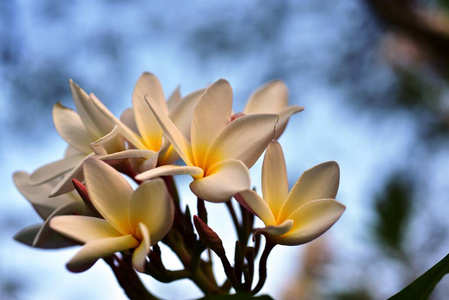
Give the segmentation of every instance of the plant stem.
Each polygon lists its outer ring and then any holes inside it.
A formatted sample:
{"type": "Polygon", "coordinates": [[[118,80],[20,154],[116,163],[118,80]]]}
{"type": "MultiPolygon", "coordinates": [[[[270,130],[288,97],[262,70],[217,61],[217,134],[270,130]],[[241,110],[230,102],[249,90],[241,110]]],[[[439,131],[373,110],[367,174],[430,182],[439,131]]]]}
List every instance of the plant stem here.
{"type": "Polygon", "coordinates": [[[276,244],[272,241],[270,239],[266,239],[266,243],[265,248],[261,257],[259,264],[259,279],[258,283],[254,289],[251,293],[253,295],[257,294],[262,288],[265,283],[267,275],[267,260],[270,253],[276,244]]]}

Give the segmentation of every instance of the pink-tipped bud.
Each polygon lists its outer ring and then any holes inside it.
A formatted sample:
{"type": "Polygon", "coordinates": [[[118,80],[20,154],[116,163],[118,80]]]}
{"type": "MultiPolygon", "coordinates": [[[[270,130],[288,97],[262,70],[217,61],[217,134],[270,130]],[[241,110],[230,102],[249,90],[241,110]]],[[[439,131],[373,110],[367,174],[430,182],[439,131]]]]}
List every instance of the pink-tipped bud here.
{"type": "Polygon", "coordinates": [[[203,243],[213,251],[218,254],[224,253],[225,251],[223,247],[222,241],[216,233],[204,222],[197,216],[195,214],[194,219],[194,224],[197,231],[203,243]]]}

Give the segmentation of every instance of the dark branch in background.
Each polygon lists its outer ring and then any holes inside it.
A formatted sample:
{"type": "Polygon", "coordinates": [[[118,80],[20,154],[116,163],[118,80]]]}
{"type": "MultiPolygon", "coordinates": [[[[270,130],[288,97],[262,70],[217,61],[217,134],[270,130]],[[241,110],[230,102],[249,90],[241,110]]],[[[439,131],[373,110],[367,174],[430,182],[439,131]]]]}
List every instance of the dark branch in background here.
{"type": "Polygon", "coordinates": [[[384,23],[392,29],[396,30],[412,39],[416,43],[425,48],[429,53],[436,69],[441,72],[444,77],[448,79],[449,71],[448,73],[449,62],[447,58],[447,53],[449,53],[449,34],[442,31],[426,22],[422,16],[418,14],[416,8],[414,8],[411,2],[406,0],[400,1],[378,0],[363,0],[368,5],[370,10],[380,21],[384,23]]]}

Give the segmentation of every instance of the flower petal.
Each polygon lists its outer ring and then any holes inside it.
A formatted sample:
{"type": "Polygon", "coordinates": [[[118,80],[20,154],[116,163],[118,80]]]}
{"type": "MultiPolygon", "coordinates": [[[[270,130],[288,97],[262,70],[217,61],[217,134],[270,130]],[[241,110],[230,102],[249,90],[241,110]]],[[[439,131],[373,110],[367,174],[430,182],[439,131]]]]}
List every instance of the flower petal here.
{"type": "Polygon", "coordinates": [[[337,193],[339,184],[339,167],[337,163],[333,161],[329,161],[318,165],[304,172],[297,182],[295,184],[287,197],[280,214],[278,220],[285,220],[295,210],[309,202],[314,200],[330,198],[334,199],[337,193]]]}
{"type": "Polygon", "coordinates": [[[224,202],[229,200],[234,195],[250,188],[250,177],[248,169],[241,161],[235,160],[226,160],[217,163],[209,168],[208,172],[203,178],[195,180],[189,185],[193,193],[203,200],[214,202],[224,202]]]}
{"type": "Polygon", "coordinates": [[[273,140],[267,148],[264,159],[262,169],[262,189],[263,197],[266,201],[276,219],[277,219],[282,206],[288,195],[288,181],[284,155],[281,146],[277,141],[273,140]]]}
{"type": "Polygon", "coordinates": [[[137,148],[141,149],[145,149],[147,148],[144,144],[140,136],[136,132],[131,129],[120,120],[112,114],[100,100],[93,94],[91,94],[90,97],[95,106],[97,107],[100,112],[114,124],[117,125],[120,133],[124,138],[137,148]]]}
{"type": "Polygon", "coordinates": [[[174,207],[165,185],[162,179],[157,179],[143,183],[139,186],[132,195],[130,201],[130,213],[131,225],[136,235],[138,235],[136,231],[139,227],[139,224],[144,224],[150,235],[152,243],[156,243],[164,237],[170,229],[173,222],[174,214],[174,207]]]}
{"type": "Polygon", "coordinates": [[[295,105],[293,106],[289,106],[284,108],[278,112],[279,117],[279,121],[275,129],[275,139],[279,139],[280,135],[281,136],[285,129],[289,120],[290,116],[296,113],[304,110],[304,107],[303,107],[295,105]]]}
{"type": "Polygon", "coordinates": [[[288,89],[283,81],[276,80],[268,83],[262,86],[252,93],[245,107],[244,112],[245,114],[258,113],[278,113],[282,109],[288,105],[288,89]]]}
{"type": "Polygon", "coordinates": [[[50,227],[50,222],[53,217],[65,215],[83,215],[89,210],[86,205],[82,202],[72,202],[61,206],[54,211],[46,220],[37,234],[33,242],[33,247],[39,247],[41,248],[47,244],[52,238],[55,233],[50,227]]]}
{"type": "Polygon", "coordinates": [[[84,164],[84,175],[88,192],[93,204],[100,214],[113,226],[124,235],[132,232],[129,220],[129,200],[133,192],[132,188],[125,178],[120,175],[116,170],[107,164],[97,159],[87,159],[84,164]]]}
{"type": "Polygon", "coordinates": [[[134,116],[138,130],[147,148],[151,150],[158,151],[161,147],[163,131],[149,106],[147,104],[145,100],[145,96],[148,96],[155,100],[167,115],[168,111],[165,101],[161,85],[157,77],[150,73],[143,73],[138,80],[134,89],[132,99],[134,116]]]}
{"type": "Polygon", "coordinates": [[[150,252],[150,247],[152,242],[150,239],[150,234],[148,229],[143,223],[139,223],[137,229],[137,234],[141,240],[139,246],[134,250],[132,258],[132,264],[135,269],[140,272],[145,272],[145,265],[147,262],[147,256],[150,252]]]}
{"type": "Polygon", "coordinates": [[[254,234],[254,236],[258,235],[263,233],[269,236],[273,239],[275,239],[277,243],[278,243],[279,238],[285,234],[290,231],[294,223],[292,220],[287,220],[282,223],[282,224],[278,225],[268,226],[264,228],[257,229],[254,234]]]}
{"type": "Polygon", "coordinates": [[[33,186],[28,184],[29,176],[26,172],[17,172],[13,174],[13,179],[15,184],[17,188],[24,197],[31,203],[38,213],[44,220],[48,218],[53,212],[56,209],[60,206],[73,202],[82,202],[80,198],[72,194],[66,194],[56,198],[49,198],[49,194],[53,188],[53,185],[48,183],[37,186],[33,186]]]}
{"type": "Polygon", "coordinates": [[[119,232],[105,220],[100,218],[85,216],[72,216],[69,215],[65,216],[56,216],[50,219],[50,227],[54,230],[74,240],[84,243],[91,241],[105,238],[122,236],[123,235],[119,232]]]}
{"type": "Polygon", "coordinates": [[[203,167],[207,152],[211,144],[229,123],[231,119],[232,107],[232,89],[229,83],[225,79],[220,79],[207,88],[195,108],[193,113],[191,131],[191,139],[192,151],[196,166],[203,167]]]}
{"type": "Polygon", "coordinates": [[[266,201],[259,196],[255,191],[251,190],[247,190],[239,193],[239,194],[243,199],[246,205],[248,205],[255,214],[263,221],[266,226],[276,225],[275,217],[272,212],[266,201]]]}
{"type": "Polygon", "coordinates": [[[255,163],[274,136],[274,129],[279,116],[271,114],[255,114],[241,117],[233,121],[223,130],[210,147],[207,153],[205,165],[206,168],[219,161],[230,159],[240,160],[249,168],[255,163]]]}
{"type": "Polygon", "coordinates": [[[306,243],[318,237],[328,230],[341,216],[345,209],[344,205],[332,199],[325,199],[308,202],[289,216],[294,222],[292,229],[279,240],[279,244],[290,245],[298,245],[306,243]]]}
{"type": "Polygon", "coordinates": [[[81,119],[77,113],[58,102],[53,107],[53,117],[54,125],[58,133],[68,144],[82,152],[87,154],[91,152],[89,144],[95,140],[89,133],[86,129],[81,119]]]}
{"type": "Polygon", "coordinates": [[[113,123],[102,114],[99,110],[94,104],[92,99],[76,84],[70,79],[70,86],[72,93],[74,102],[78,113],[81,119],[87,130],[93,138],[95,140],[100,138],[111,131],[113,127],[113,123]]]}
{"type": "Polygon", "coordinates": [[[39,168],[33,172],[30,176],[28,184],[32,185],[38,185],[49,181],[60,176],[65,173],[71,170],[80,162],[85,158],[86,154],[82,154],[84,155],[70,156],[66,157],[62,159],[45,165],[39,168]]]}
{"type": "Polygon", "coordinates": [[[27,245],[31,247],[37,247],[43,249],[57,249],[76,245],[78,243],[54,231],[52,231],[51,237],[47,240],[45,244],[41,244],[37,246],[33,246],[33,242],[36,236],[41,229],[42,223],[37,225],[30,226],[23,229],[19,232],[15,234],[13,238],[17,241],[23,244],[27,245]]]}
{"type": "Polygon", "coordinates": [[[173,175],[190,175],[194,177],[203,177],[203,171],[201,168],[190,166],[167,165],[163,165],[153,169],[149,170],[137,175],[135,178],[142,181],[151,179],[162,176],[173,175]]]}
{"type": "Polygon", "coordinates": [[[117,252],[126,250],[134,248],[139,244],[130,234],[125,236],[114,237],[91,241],[85,244],[80,250],[67,264],[67,269],[72,272],[82,272],[90,268],[99,258],[103,258],[111,255],[117,252]]]}
{"type": "Polygon", "coordinates": [[[115,125],[112,131],[106,135],[90,144],[90,148],[95,154],[100,155],[105,155],[108,153],[112,153],[121,151],[125,149],[124,140],[122,136],[120,135],[119,130],[117,125],[115,125]]]}
{"type": "Polygon", "coordinates": [[[193,162],[191,151],[191,144],[187,139],[171,120],[158,103],[150,97],[146,97],[146,100],[151,109],[159,122],[159,123],[163,130],[166,137],[171,143],[177,152],[187,165],[192,166],[193,162]]]}
{"type": "Polygon", "coordinates": [[[168,107],[170,111],[180,103],[182,98],[181,95],[179,86],[176,87],[176,88],[169,97],[167,101],[167,107],[168,107]]]}
{"type": "Polygon", "coordinates": [[[94,153],[92,153],[82,159],[73,169],[66,173],[62,179],[58,182],[53,189],[50,194],[50,197],[54,197],[59,196],[74,190],[74,187],[72,183],[72,179],[76,179],[80,181],[84,181],[84,175],[82,171],[83,169],[83,165],[86,160],[94,156],[94,153]]]}

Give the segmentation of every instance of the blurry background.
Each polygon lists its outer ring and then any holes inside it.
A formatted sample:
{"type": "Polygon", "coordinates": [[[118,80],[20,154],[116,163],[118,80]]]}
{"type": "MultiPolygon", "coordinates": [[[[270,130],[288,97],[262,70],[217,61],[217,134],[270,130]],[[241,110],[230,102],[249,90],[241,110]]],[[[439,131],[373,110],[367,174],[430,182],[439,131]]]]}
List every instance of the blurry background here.
{"type": "MultiPolygon", "coordinates": [[[[101,262],[83,274],[71,274],[63,267],[77,249],[50,251],[32,249],[11,240],[16,231],[41,220],[12,184],[12,173],[17,170],[31,172],[42,165],[62,157],[66,145],[53,128],[51,110],[57,100],[73,108],[68,82],[70,77],[88,92],[93,92],[117,115],[130,104],[134,83],[143,71],[157,74],[168,96],[179,84],[183,95],[221,78],[229,80],[234,90],[234,110],[241,111],[252,90],[272,79],[284,79],[290,90],[290,102],[306,107],[305,111],[293,116],[280,141],[285,151],[290,183],[294,183],[303,171],[326,160],[336,160],[341,166],[341,183],[337,199],[348,207],[343,216],[329,232],[308,246],[294,247],[276,247],[269,260],[267,283],[262,292],[281,299],[384,299],[394,294],[445,256],[448,251],[449,201],[449,91],[447,82],[449,73],[449,0],[398,1],[377,0],[331,1],[188,1],[91,1],[0,1],[0,155],[1,161],[0,242],[0,299],[125,299],[107,265],[101,262]]],[[[146,279],[147,287],[165,299],[200,296],[198,290],[187,282],[168,286],[146,279]]],[[[220,232],[225,216],[212,218],[216,208],[210,208],[211,226],[232,243],[234,237],[226,229],[220,232]]],[[[432,295],[434,299],[443,299],[449,292],[449,281],[445,277],[432,295]]],[[[253,184],[260,189],[260,163],[252,169],[253,184]]],[[[186,177],[177,183],[184,186],[190,181],[186,177]]],[[[193,197],[186,192],[182,197],[193,197]]]]}

